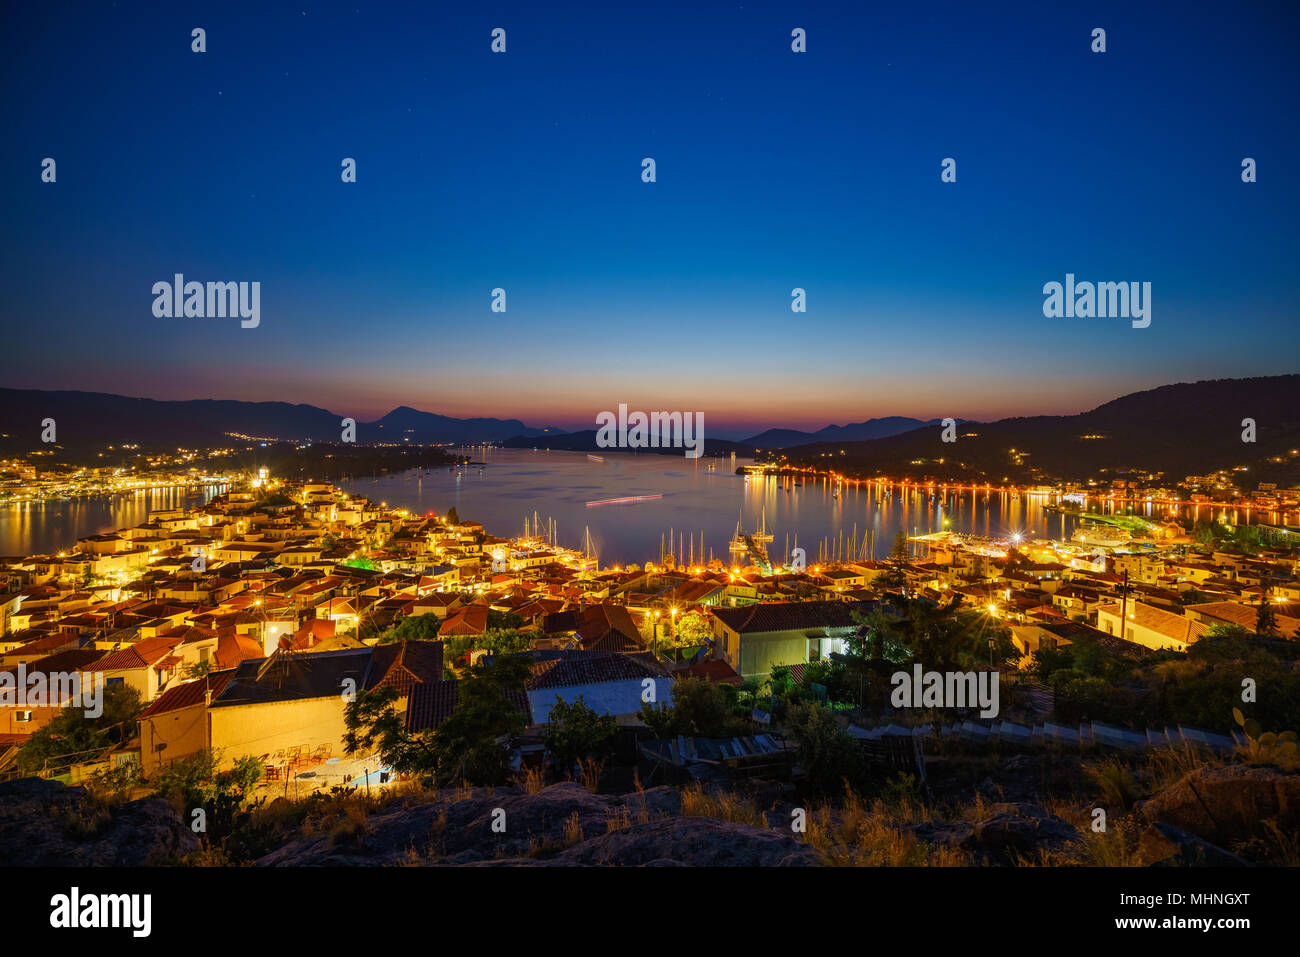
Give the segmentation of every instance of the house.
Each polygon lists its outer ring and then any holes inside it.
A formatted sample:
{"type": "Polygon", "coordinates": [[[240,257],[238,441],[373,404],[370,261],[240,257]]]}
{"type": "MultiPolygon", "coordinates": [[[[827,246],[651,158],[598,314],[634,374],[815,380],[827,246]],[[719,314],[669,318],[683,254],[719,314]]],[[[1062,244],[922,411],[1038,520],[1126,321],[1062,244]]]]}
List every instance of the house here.
{"type": "Polygon", "coordinates": [[[189,757],[211,746],[207,716],[207,707],[212,699],[220,695],[235,674],[235,668],[210,673],[199,679],[170,688],[148,705],[140,715],[140,745],[142,773],[149,779],[167,764],[189,757]]]}
{"type": "Polygon", "coordinates": [[[1137,601],[1129,601],[1126,608],[1118,602],[1097,607],[1097,628],[1109,635],[1117,636],[1155,650],[1170,649],[1183,652],[1207,631],[1207,626],[1197,619],[1156,608],[1137,601]]]}
{"type": "Polygon", "coordinates": [[[649,653],[629,654],[595,651],[533,651],[532,675],[525,685],[532,724],[548,724],[550,711],[559,699],[571,703],[581,697],[585,705],[599,714],[611,715],[630,723],[636,721],[643,701],[672,704],[672,680],[668,670],[649,653]]]}
{"type": "Polygon", "coordinates": [[[59,652],[77,649],[80,644],[80,637],[74,632],[63,632],[47,633],[31,632],[32,640],[24,642],[12,650],[0,656],[0,666],[11,668],[21,664],[29,664],[59,652]]]}
{"type": "Polygon", "coordinates": [[[545,615],[543,619],[543,630],[547,635],[570,636],[572,643],[587,651],[600,651],[633,654],[647,651],[645,641],[625,606],[606,603],[599,603],[582,608],[545,615]]]}
{"type": "Polygon", "coordinates": [[[709,611],[713,621],[714,653],[744,678],[762,678],[769,675],[773,667],[800,664],[823,659],[846,648],[846,641],[860,626],[852,616],[869,614],[879,606],[873,602],[818,601],[814,602],[772,602],[737,608],[714,608],[709,611]]]}
{"type": "Polygon", "coordinates": [[[173,653],[183,640],[180,636],[144,638],[119,650],[109,652],[82,671],[102,676],[105,686],[110,687],[116,684],[125,684],[135,688],[144,702],[152,701],[177,678],[181,671],[182,659],[173,653]]]}
{"type": "Polygon", "coordinates": [[[279,651],[268,658],[242,662],[221,694],[215,697],[207,709],[210,747],[222,750],[221,767],[228,768],[242,755],[265,756],[287,750],[324,755],[341,755],[345,731],[344,709],[354,694],[389,684],[399,690],[398,711],[404,712],[411,687],[421,682],[442,680],[442,643],[433,642],[408,642],[389,645],[306,654],[279,651]]]}
{"type": "MultiPolygon", "coordinates": [[[[1187,605],[1184,610],[1189,617],[1201,622],[1208,628],[1220,625],[1237,625],[1254,633],[1258,612],[1258,605],[1229,601],[1220,601],[1187,605]]],[[[1300,619],[1287,616],[1277,610],[1275,618],[1281,638],[1294,639],[1300,624],[1300,619]]]]}
{"type": "Polygon", "coordinates": [[[82,669],[104,656],[105,652],[91,648],[62,651],[0,672],[0,735],[29,735],[49,724],[62,708],[84,700],[84,694],[92,689],[82,669]],[[40,676],[40,702],[33,701],[33,676],[40,676]],[[70,679],[79,676],[75,683],[70,679]]]}
{"type": "MultiPolygon", "coordinates": [[[[407,700],[405,723],[407,732],[413,734],[424,731],[435,731],[454,711],[459,699],[458,691],[460,682],[455,680],[425,681],[413,687],[407,700]]],[[[507,697],[524,716],[526,722],[531,723],[531,706],[526,692],[508,692],[507,697]]]]}
{"type": "Polygon", "coordinates": [[[487,629],[488,605],[476,603],[462,607],[448,614],[439,630],[439,638],[462,637],[474,637],[482,635],[487,629]]]}
{"type": "Polygon", "coordinates": [[[1026,656],[1044,648],[1063,648],[1079,642],[1094,642],[1111,657],[1135,660],[1146,657],[1151,653],[1150,648],[1092,627],[1084,623],[1071,621],[1039,621],[1023,624],[1010,625],[1013,644],[1026,656]]]}

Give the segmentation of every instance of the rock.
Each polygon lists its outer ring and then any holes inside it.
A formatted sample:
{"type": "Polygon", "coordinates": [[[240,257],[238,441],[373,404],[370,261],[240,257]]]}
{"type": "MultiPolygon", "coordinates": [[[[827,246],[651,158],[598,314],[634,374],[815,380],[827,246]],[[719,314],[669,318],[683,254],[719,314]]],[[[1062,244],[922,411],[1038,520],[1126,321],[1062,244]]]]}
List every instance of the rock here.
{"type": "Polygon", "coordinates": [[[101,867],[113,866],[132,867],[166,864],[199,849],[201,843],[174,808],[161,798],[150,797],[107,808],[89,801],[83,787],[70,788],[55,781],[36,778],[0,783],[0,859],[10,866],[101,867]]]}
{"type": "Polygon", "coordinates": [[[910,830],[918,840],[926,843],[951,847],[963,847],[974,835],[974,826],[964,821],[928,821],[912,826],[910,830]]]}
{"type": "Polygon", "coordinates": [[[1192,834],[1166,823],[1156,823],[1148,827],[1140,837],[1137,855],[1139,862],[1146,866],[1252,866],[1248,861],[1192,834]]]}
{"type": "Polygon", "coordinates": [[[975,825],[971,834],[962,844],[965,848],[995,863],[1012,863],[1019,857],[1030,858],[1037,849],[1055,849],[1079,839],[1080,835],[1076,828],[1039,805],[1030,803],[999,803],[991,807],[991,815],[975,825]]]}
{"type": "Polygon", "coordinates": [[[1218,845],[1229,845],[1259,835],[1262,821],[1273,819],[1285,834],[1300,831],[1300,774],[1286,773],[1267,765],[1227,765],[1218,767],[1198,768],[1147,800],[1135,805],[1135,814],[1148,823],[1164,822],[1218,845]]]}
{"type": "Polygon", "coordinates": [[[257,866],[386,866],[408,863],[474,866],[574,866],[596,864],[663,866],[678,864],[726,866],[784,866],[816,863],[816,853],[785,833],[704,818],[681,817],[681,795],[671,786],[618,796],[592,794],[575,782],[548,786],[533,796],[517,789],[475,790],[466,800],[457,792],[445,792],[447,797],[422,804],[411,804],[375,814],[354,830],[341,830],[336,838],[329,830],[290,842],[258,860],[257,866]]]}
{"type": "Polygon", "coordinates": [[[816,852],[787,834],[710,818],[687,817],[660,820],[605,834],[584,842],[557,856],[565,864],[639,866],[672,863],[694,866],[782,867],[789,866],[810,866],[818,863],[816,852]]]}

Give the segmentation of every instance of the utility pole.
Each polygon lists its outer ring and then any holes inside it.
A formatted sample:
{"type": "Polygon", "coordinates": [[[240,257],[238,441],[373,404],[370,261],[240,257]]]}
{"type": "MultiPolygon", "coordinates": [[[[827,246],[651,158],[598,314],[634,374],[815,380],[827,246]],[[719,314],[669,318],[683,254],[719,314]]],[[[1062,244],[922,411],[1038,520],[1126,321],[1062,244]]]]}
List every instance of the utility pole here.
{"type": "Polygon", "coordinates": [[[1127,602],[1127,597],[1129,573],[1126,568],[1123,575],[1121,613],[1120,631],[1119,638],[1126,638],[1127,602]]]}

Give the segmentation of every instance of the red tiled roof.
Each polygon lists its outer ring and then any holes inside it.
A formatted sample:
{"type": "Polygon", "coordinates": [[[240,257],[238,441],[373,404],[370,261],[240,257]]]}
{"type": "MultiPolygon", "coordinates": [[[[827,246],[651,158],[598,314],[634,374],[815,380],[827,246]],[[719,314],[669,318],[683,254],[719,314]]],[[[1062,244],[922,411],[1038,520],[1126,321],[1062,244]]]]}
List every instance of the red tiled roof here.
{"type": "Polygon", "coordinates": [[[203,703],[207,700],[207,693],[210,689],[213,700],[220,695],[235,673],[234,668],[211,673],[199,679],[182,684],[167,690],[141,712],[140,719],[151,717],[203,703]]]}
{"type": "Polygon", "coordinates": [[[235,669],[243,660],[259,659],[265,657],[261,644],[251,636],[227,632],[219,637],[214,663],[220,669],[235,669]]]}
{"type": "MultiPolygon", "coordinates": [[[[422,683],[413,687],[408,700],[406,715],[406,730],[411,733],[428,730],[434,730],[453,713],[458,701],[458,682],[453,680],[441,680],[422,683]]],[[[507,699],[523,713],[526,724],[531,722],[531,706],[526,694],[519,692],[507,692],[507,699]]]]}
{"type": "Polygon", "coordinates": [[[666,677],[669,673],[651,654],[637,654],[633,655],[604,652],[575,652],[559,657],[534,661],[532,668],[532,676],[526,684],[528,691],[627,680],[640,680],[646,677],[666,677]]]}
{"type": "Polygon", "coordinates": [[[704,678],[714,684],[727,684],[739,687],[743,682],[742,677],[726,662],[718,659],[695,663],[681,673],[695,677],[704,678]]]}
{"type": "Polygon", "coordinates": [[[387,686],[395,687],[400,695],[407,695],[416,684],[441,681],[443,671],[443,646],[441,642],[429,641],[406,641],[398,643],[374,647],[372,673],[379,676],[366,690],[387,686]]]}
{"type": "Polygon", "coordinates": [[[112,652],[95,662],[93,670],[97,672],[143,668],[151,666],[170,654],[175,647],[180,644],[180,638],[162,637],[139,640],[128,647],[112,652]]]}
{"type": "Polygon", "coordinates": [[[475,603],[464,607],[449,615],[440,628],[438,637],[461,636],[475,636],[480,635],[486,630],[488,613],[488,605],[475,603]]]}
{"type": "Polygon", "coordinates": [[[627,609],[622,606],[603,603],[588,607],[580,612],[576,629],[585,650],[627,653],[636,653],[645,651],[645,644],[627,609]]]}
{"type": "Polygon", "coordinates": [[[713,608],[710,613],[731,629],[741,634],[785,631],[809,628],[836,627],[853,627],[857,624],[852,617],[853,612],[865,614],[872,610],[867,605],[850,602],[772,602],[736,608],[713,608]]]}

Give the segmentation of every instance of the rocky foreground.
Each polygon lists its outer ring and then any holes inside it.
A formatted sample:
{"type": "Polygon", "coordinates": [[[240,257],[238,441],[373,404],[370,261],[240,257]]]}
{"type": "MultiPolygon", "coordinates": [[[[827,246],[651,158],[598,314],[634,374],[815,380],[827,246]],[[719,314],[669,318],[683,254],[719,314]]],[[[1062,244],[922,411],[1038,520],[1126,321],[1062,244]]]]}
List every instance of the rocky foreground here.
{"type": "MultiPolygon", "coordinates": [[[[306,819],[284,798],[256,811],[288,823],[272,848],[253,859],[255,866],[807,866],[870,861],[841,850],[880,822],[826,810],[809,817],[807,834],[792,831],[792,807],[777,806],[744,823],[685,805],[682,790],[666,786],[620,795],[593,794],[576,783],[561,783],[530,793],[518,788],[477,789],[400,797],[387,804],[306,819]]],[[[0,784],[0,861],[9,866],[144,866],[202,862],[201,843],[174,806],[154,796],[111,805],[79,789],[36,778],[0,784]]],[[[1259,831],[1264,820],[1284,834],[1300,834],[1300,776],[1261,765],[1234,765],[1196,770],[1131,809],[1131,822],[1142,830],[1131,864],[1245,866],[1250,861],[1228,850],[1259,831]]],[[[922,850],[915,863],[1016,864],[1051,852],[1051,863],[1088,863],[1079,850],[1087,834],[1031,800],[980,805],[975,816],[890,822],[898,837],[922,850]]]]}

